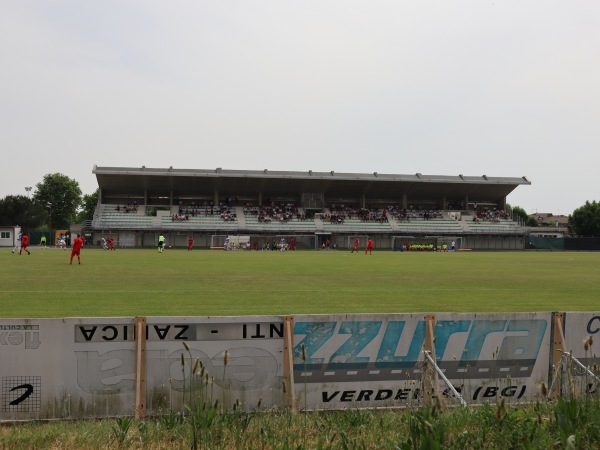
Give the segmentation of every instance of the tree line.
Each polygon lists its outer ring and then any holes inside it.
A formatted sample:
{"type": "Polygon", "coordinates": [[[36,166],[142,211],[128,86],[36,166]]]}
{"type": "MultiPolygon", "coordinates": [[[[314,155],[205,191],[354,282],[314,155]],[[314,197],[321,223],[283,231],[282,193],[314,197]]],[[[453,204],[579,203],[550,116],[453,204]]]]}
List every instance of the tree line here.
{"type": "Polygon", "coordinates": [[[98,200],[99,190],[96,190],[93,194],[83,195],[77,181],[59,173],[46,174],[42,181],[36,184],[35,191],[31,197],[22,195],[9,195],[0,200],[0,226],[12,226],[19,225],[22,229],[31,230],[48,227],[54,229],[68,229],[72,223],[80,223],[86,220],[91,220],[98,200]]]}

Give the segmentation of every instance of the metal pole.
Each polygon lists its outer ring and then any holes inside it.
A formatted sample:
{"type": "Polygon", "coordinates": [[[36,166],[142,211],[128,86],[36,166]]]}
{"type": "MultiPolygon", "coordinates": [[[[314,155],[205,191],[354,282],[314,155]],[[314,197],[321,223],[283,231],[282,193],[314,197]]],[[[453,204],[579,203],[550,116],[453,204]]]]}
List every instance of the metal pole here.
{"type": "Polygon", "coordinates": [[[593,372],[589,370],[589,368],[583,365],[577,358],[573,357],[571,353],[567,352],[563,353],[570,358],[577,365],[582,369],[585,370],[588,375],[592,377],[597,381],[600,382],[600,378],[597,377],[593,372]]]}
{"type": "Polygon", "coordinates": [[[455,396],[460,402],[463,407],[467,407],[468,406],[466,402],[458,391],[457,391],[434,361],[428,352],[424,352],[425,357],[428,361],[434,368],[438,374],[446,384],[455,396]]]}

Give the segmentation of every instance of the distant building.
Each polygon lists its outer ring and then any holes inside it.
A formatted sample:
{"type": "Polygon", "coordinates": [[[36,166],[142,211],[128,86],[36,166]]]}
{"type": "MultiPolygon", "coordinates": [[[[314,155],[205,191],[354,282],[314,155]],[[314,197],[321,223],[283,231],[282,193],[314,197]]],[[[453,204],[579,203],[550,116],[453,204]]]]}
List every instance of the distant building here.
{"type": "Polygon", "coordinates": [[[563,237],[571,233],[570,227],[568,221],[568,216],[562,215],[555,215],[551,213],[535,213],[528,216],[534,219],[540,224],[536,227],[530,228],[530,236],[541,237],[563,237]]]}
{"type": "Polygon", "coordinates": [[[0,247],[14,247],[16,244],[16,239],[18,235],[20,228],[18,227],[14,227],[0,226],[0,247]]]}

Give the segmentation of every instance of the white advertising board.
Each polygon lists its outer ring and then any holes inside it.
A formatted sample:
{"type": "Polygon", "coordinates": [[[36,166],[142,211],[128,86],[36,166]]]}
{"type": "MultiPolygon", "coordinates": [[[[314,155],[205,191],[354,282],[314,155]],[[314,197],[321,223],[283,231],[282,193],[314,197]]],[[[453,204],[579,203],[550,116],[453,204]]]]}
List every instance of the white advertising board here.
{"type": "MultiPolygon", "coordinates": [[[[324,409],[334,409],[348,407],[400,407],[418,403],[421,396],[419,391],[422,374],[423,348],[426,332],[425,314],[398,314],[394,315],[315,315],[295,316],[294,337],[294,377],[296,393],[300,407],[324,409]],[[302,345],[306,358],[302,359],[302,345]]],[[[550,345],[551,313],[485,314],[467,314],[446,313],[435,315],[435,348],[437,363],[446,376],[469,404],[495,401],[499,397],[505,397],[512,402],[530,402],[539,394],[540,383],[548,381],[548,362],[550,345]]],[[[444,395],[449,395],[450,389],[443,389],[444,395]]]]}
{"type": "MultiPolygon", "coordinates": [[[[0,420],[25,420],[55,418],[77,418],[128,415],[134,415],[136,379],[135,318],[88,318],[80,319],[0,319],[0,377],[2,385],[0,420]]],[[[184,397],[189,404],[191,396],[204,401],[217,400],[229,409],[236,400],[241,408],[254,409],[260,400],[263,407],[283,404],[282,390],[283,370],[283,320],[278,317],[151,317],[146,320],[146,401],[148,413],[152,414],[183,409],[184,397]],[[210,384],[203,384],[199,373],[190,374],[197,357],[202,363],[210,384]],[[225,367],[225,351],[229,359],[225,367]]]]}
{"type": "MultiPolygon", "coordinates": [[[[427,323],[425,314],[305,315],[284,318],[276,316],[236,317],[149,317],[145,319],[145,339],[136,340],[136,318],[0,319],[0,379],[2,383],[0,420],[101,417],[134,414],[141,401],[147,414],[183,410],[184,403],[217,401],[227,410],[235,404],[246,410],[288,405],[293,393],[300,409],[327,409],[418,405],[422,401],[423,349],[426,345],[427,323]],[[294,378],[294,389],[284,395],[283,384],[289,368],[294,378]],[[143,353],[143,367],[138,364],[143,353]]],[[[540,383],[547,382],[550,369],[552,313],[431,314],[429,321],[434,337],[431,341],[439,368],[470,405],[505,398],[512,402],[531,402],[540,396],[540,383]]],[[[595,313],[567,313],[566,318],[566,341],[578,342],[600,331],[600,315],[595,313]]],[[[454,400],[449,388],[441,384],[441,391],[450,405],[454,400]]]]}
{"type": "Polygon", "coordinates": [[[148,414],[159,414],[171,409],[182,410],[184,399],[189,404],[191,391],[194,401],[213,403],[217,401],[229,410],[237,402],[243,410],[255,409],[259,403],[264,407],[283,404],[283,320],[279,317],[262,316],[254,317],[241,317],[149,317],[147,321],[149,333],[146,346],[147,368],[148,414]],[[200,380],[200,365],[193,375],[191,371],[197,358],[203,364],[205,376],[200,380]],[[225,352],[227,352],[227,365],[225,365],[225,352]],[[188,346],[190,352],[184,347],[183,342],[188,346]]]}
{"type": "Polygon", "coordinates": [[[2,390],[0,420],[30,420],[34,419],[98,417],[131,413],[133,403],[135,363],[130,357],[134,350],[134,340],[118,340],[117,336],[132,331],[132,318],[97,318],[93,319],[0,319],[0,375],[2,390]]]}
{"type": "Polygon", "coordinates": [[[570,352],[584,364],[598,363],[598,360],[592,361],[594,353],[600,356],[600,312],[567,312],[565,315],[564,335],[565,339],[566,350],[570,352]],[[584,347],[584,342],[591,336],[592,338],[592,346],[586,351],[584,347]]]}
{"type": "MultiPolygon", "coordinates": [[[[566,351],[570,353],[583,365],[591,368],[600,365],[600,312],[567,312],[565,315],[564,334],[566,351]],[[587,351],[583,342],[588,342],[587,351]],[[590,339],[591,336],[591,345],[589,345],[590,339]]],[[[577,369],[577,365],[572,363],[573,385],[576,394],[584,393],[597,393],[600,386],[597,380],[585,373],[581,368],[577,369]]]]}

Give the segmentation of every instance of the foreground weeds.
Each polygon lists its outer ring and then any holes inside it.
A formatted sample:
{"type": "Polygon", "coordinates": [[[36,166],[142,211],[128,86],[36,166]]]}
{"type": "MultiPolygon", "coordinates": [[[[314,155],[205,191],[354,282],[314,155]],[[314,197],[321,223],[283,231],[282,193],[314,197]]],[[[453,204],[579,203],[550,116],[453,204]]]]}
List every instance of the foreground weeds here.
{"type": "Polygon", "coordinates": [[[355,410],[293,414],[285,411],[255,412],[239,411],[221,412],[218,405],[201,407],[187,414],[173,413],[143,420],[121,418],[98,421],[81,421],[46,423],[30,423],[0,427],[0,449],[71,449],[75,448],[90,449],[123,448],[132,449],[224,449],[241,448],[264,449],[437,449],[522,448],[527,449],[600,448],[600,403],[596,401],[581,401],[560,399],[555,402],[515,407],[493,405],[440,411],[435,409],[419,409],[399,411],[355,410]]]}

